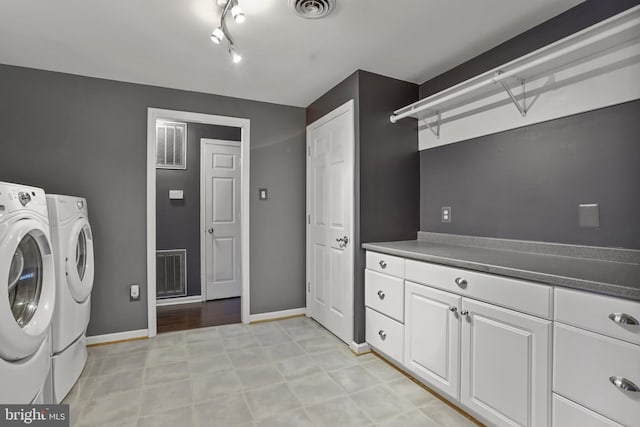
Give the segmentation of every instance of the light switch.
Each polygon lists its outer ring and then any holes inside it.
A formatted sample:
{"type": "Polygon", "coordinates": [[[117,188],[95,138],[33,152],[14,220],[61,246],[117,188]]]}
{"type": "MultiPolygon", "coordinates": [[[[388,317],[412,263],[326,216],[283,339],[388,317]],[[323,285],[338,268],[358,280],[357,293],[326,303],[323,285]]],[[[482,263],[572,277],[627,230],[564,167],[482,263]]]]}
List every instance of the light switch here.
{"type": "Polygon", "coordinates": [[[579,226],[582,228],[599,228],[599,204],[579,204],[579,226]]]}
{"type": "Polygon", "coordinates": [[[259,200],[267,200],[268,198],[268,193],[266,188],[262,188],[260,189],[259,190],[259,200]]]}
{"type": "Polygon", "coordinates": [[[172,200],[181,200],[184,198],[183,191],[184,190],[169,190],[169,199],[172,200]]]}

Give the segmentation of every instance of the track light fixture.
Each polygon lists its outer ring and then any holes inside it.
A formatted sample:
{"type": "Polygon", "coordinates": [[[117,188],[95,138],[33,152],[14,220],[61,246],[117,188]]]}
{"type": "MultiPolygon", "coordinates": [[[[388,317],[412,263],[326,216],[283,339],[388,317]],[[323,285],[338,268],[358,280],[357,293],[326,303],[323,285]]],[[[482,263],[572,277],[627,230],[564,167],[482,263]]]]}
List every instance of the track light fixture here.
{"type": "Polygon", "coordinates": [[[244,12],[238,3],[238,0],[217,0],[218,5],[222,6],[223,10],[220,19],[220,25],[212,31],[210,38],[216,44],[221,44],[224,39],[226,38],[228,42],[228,50],[234,64],[241,62],[242,57],[239,53],[226,25],[226,18],[229,13],[230,12],[235,22],[239,24],[243,23],[246,19],[244,12]]]}

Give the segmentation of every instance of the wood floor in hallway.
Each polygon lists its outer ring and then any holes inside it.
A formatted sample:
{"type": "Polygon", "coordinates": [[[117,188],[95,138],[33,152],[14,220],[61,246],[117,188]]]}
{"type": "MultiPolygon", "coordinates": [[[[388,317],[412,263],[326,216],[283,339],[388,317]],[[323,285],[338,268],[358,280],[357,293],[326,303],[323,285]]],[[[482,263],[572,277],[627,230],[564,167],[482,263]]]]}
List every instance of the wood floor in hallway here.
{"type": "Polygon", "coordinates": [[[157,307],[157,333],[180,331],[228,324],[241,323],[241,297],[230,298],[197,303],[182,304],[157,307]]]}

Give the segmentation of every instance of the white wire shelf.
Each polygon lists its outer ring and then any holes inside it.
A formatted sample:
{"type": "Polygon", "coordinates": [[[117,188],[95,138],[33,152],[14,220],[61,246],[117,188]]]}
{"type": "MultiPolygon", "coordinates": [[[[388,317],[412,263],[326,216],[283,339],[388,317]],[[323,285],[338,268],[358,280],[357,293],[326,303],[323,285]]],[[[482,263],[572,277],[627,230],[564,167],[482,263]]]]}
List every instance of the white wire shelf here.
{"type": "Polygon", "coordinates": [[[449,88],[394,111],[390,118],[391,123],[409,117],[420,119],[438,138],[440,133],[440,119],[442,114],[470,102],[490,96],[504,90],[522,116],[526,116],[528,109],[526,102],[526,82],[546,75],[592,56],[640,37],[640,6],[636,6],[574,34],[449,88]]]}

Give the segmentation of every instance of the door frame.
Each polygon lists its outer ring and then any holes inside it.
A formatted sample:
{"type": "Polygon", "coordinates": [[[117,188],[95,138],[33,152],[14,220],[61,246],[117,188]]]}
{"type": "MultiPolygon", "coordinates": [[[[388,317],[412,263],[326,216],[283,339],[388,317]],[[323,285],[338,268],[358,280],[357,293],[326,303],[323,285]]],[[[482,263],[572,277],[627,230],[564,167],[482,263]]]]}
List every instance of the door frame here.
{"type": "Polygon", "coordinates": [[[250,253],[249,249],[250,235],[250,172],[250,119],[174,110],[161,109],[148,107],[147,112],[147,202],[147,301],[148,337],[157,336],[156,289],[156,262],[155,257],[156,245],[156,121],[160,119],[214,125],[237,127],[241,129],[241,164],[242,172],[241,195],[241,273],[242,277],[241,312],[242,323],[249,323],[250,299],[250,253]]]}
{"type": "Polygon", "coordinates": [[[306,131],[306,211],[307,218],[306,225],[306,316],[311,318],[311,292],[310,285],[311,281],[310,254],[310,222],[311,210],[310,167],[311,149],[310,134],[312,130],[348,112],[352,114],[353,122],[352,124],[353,134],[351,135],[353,144],[353,163],[351,166],[351,176],[354,192],[350,206],[352,216],[351,227],[351,242],[350,249],[352,253],[352,271],[349,290],[350,300],[347,305],[350,311],[349,316],[351,319],[351,331],[348,344],[353,343],[355,324],[355,309],[354,305],[355,297],[354,293],[355,287],[355,244],[356,224],[355,199],[357,190],[355,177],[356,171],[356,158],[355,111],[355,101],[351,99],[307,126],[306,131]]]}
{"type": "MultiPolygon", "coordinates": [[[[208,138],[200,138],[200,197],[200,248],[201,254],[200,258],[201,264],[201,302],[207,301],[206,272],[206,244],[204,231],[205,227],[206,213],[206,207],[203,202],[205,199],[205,176],[204,169],[205,165],[204,150],[206,144],[239,147],[241,148],[241,157],[240,161],[241,177],[241,181],[245,178],[244,174],[242,146],[242,141],[223,140],[208,138]]],[[[244,245],[243,236],[244,234],[241,223],[240,239],[241,249],[241,254],[244,249],[244,245]]],[[[242,181],[240,191],[242,201],[244,194],[244,184],[242,181]]],[[[244,277],[244,273],[242,271],[243,262],[241,258],[241,276],[244,277]]],[[[243,206],[241,201],[241,219],[243,212],[243,206]]],[[[244,295],[243,291],[240,295],[244,295]]]]}

